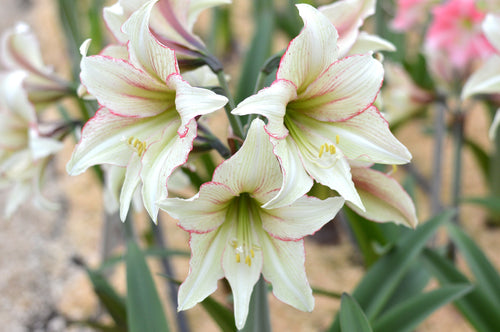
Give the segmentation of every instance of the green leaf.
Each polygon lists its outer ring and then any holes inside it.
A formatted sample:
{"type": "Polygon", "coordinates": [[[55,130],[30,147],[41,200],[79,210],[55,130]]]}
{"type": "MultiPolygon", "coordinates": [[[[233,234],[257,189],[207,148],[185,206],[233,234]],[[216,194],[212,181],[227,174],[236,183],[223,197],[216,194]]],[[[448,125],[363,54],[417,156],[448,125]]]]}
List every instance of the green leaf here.
{"type": "Polygon", "coordinates": [[[343,293],[341,298],[340,317],[340,324],[342,332],[349,332],[353,331],[360,332],[371,332],[372,329],[368,320],[362,309],[353,297],[346,293],[343,293]]]}
{"type": "MultiPolygon", "coordinates": [[[[455,301],[455,305],[469,322],[473,325],[476,331],[487,332],[493,332],[497,331],[500,324],[500,317],[498,314],[500,308],[496,308],[494,304],[489,299],[480,285],[476,285],[475,289],[470,293],[463,297],[455,301]]],[[[425,249],[422,256],[427,267],[439,281],[441,284],[464,283],[469,281],[451,262],[430,249],[425,249]]]]}
{"type": "Polygon", "coordinates": [[[130,332],[148,332],[169,331],[167,320],[152,277],[143,253],[132,239],[127,240],[126,266],[127,284],[127,301],[126,301],[128,317],[128,327],[130,332]]]}
{"type": "Polygon", "coordinates": [[[493,196],[489,196],[487,197],[466,197],[462,199],[462,202],[467,203],[473,204],[480,205],[486,208],[492,212],[494,214],[500,214],[500,197],[493,196]]]}
{"type": "Polygon", "coordinates": [[[439,289],[412,297],[393,308],[376,320],[373,324],[373,330],[382,332],[389,331],[396,331],[400,332],[411,331],[433,312],[442,306],[468,293],[474,288],[473,285],[466,283],[467,284],[447,285],[439,289]]]}
{"type": "Polygon", "coordinates": [[[204,300],[200,303],[203,307],[211,317],[217,324],[223,332],[230,332],[237,331],[235,324],[234,315],[232,311],[221,304],[209,296],[204,300]]]}
{"type": "MultiPolygon", "coordinates": [[[[418,255],[424,247],[427,241],[436,231],[442,223],[451,219],[453,212],[447,211],[424,223],[415,230],[408,232],[398,240],[394,249],[384,256],[379,259],[367,272],[353,293],[354,298],[358,301],[368,318],[372,320],[381,312],[418,255]]],[[[339,327],[338,320],[335,320],[333,325],[331,326],[330,331],[339,331],[339,327]]]]}
{"type": "Polygon", "coordinates": [[[125,301],[122,296],[117,293],[113,287],[104,277],[100,272],[87,268],[86,267],[87,274],[92,284],[95,293],[98,297],[100,301],[112,318],[116,325],[120,328],[125,328],[127,320],[127,314],[125,305],[125,301]]]}
{"type": "Polygon", "coordinates": [[[479,167],[482,172],[483,177],[487,185],[489,185],[490,175],[490,171],[491,159],[487,152],[480,146],[475,142],[468,138],[465,138],[464,143],[465,145],[470,151],[475,158],[477,163],[479,167]]]}
{"type": "Polygon", "coordinates": [[[449,234],[452,240],[457,246],[459,250],[463,255],[468,265],[475,277],[478,285],[485,290],[485,293],[495,305],[498,308],[500,308],[500,276],[496,270],[483,252],[470,237],[469,237],[457,226],[451,223],[446,226],[448,226],[449,234]]]}
{"type": "Polygon", "coordinates": [[[382,312],[384,313],[411,298],[421,293],[428,283],[430,279],[430,274],[426,269],[422,269],[422,264],[421,259],[417,259],[408,270],[395,290],[385,306],[385,310],[382,312]]]}
{"type": "Polygon", "coordinates": [[[247,52],[241,73],[241,77],[238,83],[238,88],[235,99],[237,103],[254,93],[254,89],[259,71],[262,66],[272,53],[272,46],[274,26],[274,14],[273,1],[265,0],[253,0],[254,10],[254,21],[256,25],[256,29],[249,49],[247,52]]]}

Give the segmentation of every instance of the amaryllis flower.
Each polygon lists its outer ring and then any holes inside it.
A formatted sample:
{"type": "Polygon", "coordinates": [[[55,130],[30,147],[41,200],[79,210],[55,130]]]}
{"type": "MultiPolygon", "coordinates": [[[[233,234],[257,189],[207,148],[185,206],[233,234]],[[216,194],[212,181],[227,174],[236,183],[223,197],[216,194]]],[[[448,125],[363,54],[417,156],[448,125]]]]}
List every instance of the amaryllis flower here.
{"type": "Polygon", "coordinates": [[[418,26],[422,26],[429,17],[429,11],[432,6],[439,3],[439,0],[397,0],[396,7],[396,16],[392,22],[392,26],[395,30],[400,31],[408,31],[418,26]]]}
{"type": "Polygon", "coordinates": [[[427,32],[425,43],[425,50],[432,70],[440,78],[447,82],[452,83],[458,79],[462,79],[470,74],[473,65],[479,60],[484,59],[492,55],[495,51],[492,45],[489,43],[481,29],[481,24],[486,14],[478,8],[476,0],[450,0],[445,3],[434,7],[433,12],[433,19],[427,32]]]}
{"type": "Polygon", "coordinates": [[[44,179],[45,169],[53,154],[62,149],[62,143],[50,134],[55,133],[51,129],[45,130],[39,126],[33,105],[29,102],[25,91],[22,86],[26,78],[27,72],[19,70],[0,75],[0,113],[2,120],[0,124],[0,187],[10,189],[4,214],[9,217],[23,204],[27,201],[32,200],[38,208],[53,209],[57,208],[57,204],[49,201],[41,194],[41,189],[44,179]]]}
{"type": "Polygon", "coordinates": [[[337,45],[339,58],[348,55],[364,53],[371,51],[395,51],[394,45],[388,41],[377,36],[369,34],[363,31],[359,31],[365,19],[375,13],[376,0],[340,0],[328,5],[319,7],[318,10],[326,16],[335,27],[338,33],[337,45]]]}
{"type": "Polygon", "coordinates": [[[146,0],[120,0],[113,5],[104,9],[104,18],[109,29],[121,44],[125,44],[128,40],[127,34],[123,32],[121,28],[124,22],[137,10],[144,4],[148,2],[153,2],[158,4],[153,7],[151,14],[150,27],[153,33],[161,43],[176,51],[179,57],[190,56],[199,57],[199,52],[207,49],[201,39],[193,33],[193,27],[200,13],[204,10],[218,5],[231,3],[231,0],[157,0],[150,1],[146,0]]]}
{"type": "MultiPolygon", "coordinates": [[[[81,64],[81,77],[82,83],[90,94],[96,97],[101,107],[96,114],[83,128],[82,138],[67,166],[68,172],[73,175],[81,173],[91,166],[98,164],[111,164],[127,168],[120,199],[120,212],[122,220],[125,219],[133,193],[142,180],[143,185],[142,194],[144,204],[151,217],[155,220],[158,212],[155,202],[159,199],[167,196],[167,179],[174,169],[183,164],[186,160],[196,136],[197,126],[195,117],[215,111],[226,104],[228,99],[205,89],[191,87],[180,75],[174,51],[160,44],[149,31],[150,11],[156,1],[149,1],[131,16],[123,27],[123,31],[128,34],[129,61],[102,55],[83,57],[81,64]]],[[[82,53],[85,54],[88,43],[82,45],[82,53]]]]}
{"type": "MultiPolygon", "coordinates": [[[[493,55],[477,70],[469,77],[462,91],[462,98],[465,99],[476,94],[483,94],[500,93],[500,15],[488,14],[483,23],[483,29],[487,39],[496,49],[497,53],[493,55]]],[[[489,133],[490,139],[493,140],[500,122],[500,109],[498,109],[492,123],[489,133]]]]}
{"type": "Polygon", "coordinates": [[[396,180],[389,175],[372,169],[366,166],[355,165],[351,165],[351,171],[353,180],[365,208],[365,212],[349,202],[346,203],[357,213],[367,219],[377,222],[391,222],[413,228],[417,227],[418,221],[414,204],[411,198],[396,180]]]}
{"type": "Polygon", "coordinates": [[[345,201],[339,197],[329,198],[323,201],[313,197],[304,196],[289,206],[267,210],[261,206],[275,195],[281,184],[281,169],[272,150],[268,135],[263,130],[264,123],[258,119],[253,121],[247,137],[241,149],[232,157],[221,164],[214,173],[212,182],[206,183],[200,188],[200,192],[190,199],[169,198],[160,202],[160,207],[179,220],[179,226],[190,233],[190,244],[192,252],[190,263],[190,273],[179,289],[179,310],[189,309],[216,290],[218,280],[225,276],[233,292],[236,325],[239,330],[244,326],[247,316],[251,292],[261,273],[266,280],[272,284],[274,295],[282,301],[304,311],[312,311],[314,304],[311,289],[307,281],[304,266],[304,237],[313,233],[334,217],[345,201]]]}
{"type": "Polygon", "coordinates": [[[0,47],[0,60],[5,70],[9,71],[24,70],[27,74],[24,80],[23,85],[27,92],[29,100],[37,107],[43,107],[48,103],[53,102],[71,92],[70,84],[55,74],[52,68],[44,64],[42,57],[38,40],[32,32],[29,26],[23,23],[19,23],[12,29],[7,30],[2,36],[0,47]]]}
{"type": "Polygon", "coordinates": [[[297,6],[305,25],[302,31],[289,45],[281,61],[277,74],[277,80],[268,88],[264,89],[240,103],[233,113],[240,115],[254,113],[265,116],[268,120],[266,130],[274,146],[274,153],[278,156],[283,172],[283,185],[279,193],[266,207],[275,207],[291,203],[310,189],[314,180],[335,190],[343,197],[361,208],[362,204],[352,181],[347,158],[363,160],[376,163],[397,164],[407,163],[411,157],[407,149],[390,133],[386,121],[372,105],[382,84],[383,72],[382,65],[369,54],[351,56],[339,60],[336,44],[337,33],[334,27],[325,16],[311,6],[302,4],[297,6]]]}

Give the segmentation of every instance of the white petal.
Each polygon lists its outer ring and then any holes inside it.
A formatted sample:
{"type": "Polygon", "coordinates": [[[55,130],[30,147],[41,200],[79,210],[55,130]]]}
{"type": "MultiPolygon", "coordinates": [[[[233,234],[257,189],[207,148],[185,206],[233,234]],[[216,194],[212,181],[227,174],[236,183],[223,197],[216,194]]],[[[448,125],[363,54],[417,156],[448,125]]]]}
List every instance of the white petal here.
{"type": "Polygon", "coordinates": [[[138,10],[134,12],[127,22],[122,27],[124,33],[128,35],[129,41],[129,50],[132,63],[141,66],[151,75],[156,77],[165,82],[170,74],[179,73],[178,65],[175,56],[174,51],[159,43],[150,31],[149,22],[151,10],[158,0],[153,0],[146,3],[138,10]]]}
{"type": "Polygon", "coordinates": [[[221,258],[226,244],[227,232],[224,228],[205,234],[199,234],[191,233],[190,244],[192,253],[190,263],[190,271],[188,276],[179,288],[178,299],[178,310],[186,310],[191,308],[212,293],[217,289],[217,281],[225,275],[221,265],[221,258]]]}
{"type": "Polygon", "coordinates": [[[378,222],[392,222],[414,228],[417,226],[418,222],[416,215],[415,207],[412,200],[397,181],[391,177],[383,173],[367,168],[359,168],[353,167],[352,170],[353,179],[355,183],[366,211],[362,211],[356,207],[349,204],[358,214],[370,220],[378,222]]]}
{"type": "Polygon", "coordinates": [[[487,38],[490,43],[500,52],[500,15],[491,13],[489,13],[485,18],[482,24],[482,27],[487,38]]]}
{"type": "Polygon", "coordinates": [[[303,240],[297,241],[282,241],[272,238],[265,233],[261,239],[261,244],[264,255],[264,265],[262,271],[264,278],[273,285],[273,294],[281,301],[293,306],[299,310],[310,311],[314,308],[314,299],[312,295],[312,291],[308,283],[304,268],[305,254],[303,240]]]}
{"type": "Polygon", "coordinates": [[[337,32],[334,27],[326,17],[310,5],[302,4],[298,4],[297,7],[304,22],[304,27],[300,34],[293,40],[290,43],[287,50],[281,60],[277,75],[277,79],[285,79],[291,81],[297,86],[299,90],[306,87],[324,70],[333,62],[337,59],[337,32]]]}
{"type": "Polygon", "coordinates": [[[126,169],[125,176],[120,195],[120,218],[124,223],[128,213],[132,199],[136,190],[140,183],[141,179],[140,174],[142,167],[139,156],[135,152],[131,157],[126,169]]]}
{"type": "Polygon", "coordinates": [[[493,55],[478,69],[469,77],[466,83],[463,88],[461,98],[465,99],[473,95],[483,93],[485,94],[490,93],[500,93],[500,55],[493,55]]]}
{"type": "Polygon", "coordinates": [[[178,225],[183,229],[189,232],[204,233],[212,231],[223,223],[226,217],[228,204],[238,193],[234,193],[224,184],[212,182],[202,185],[198,194],[189,199],[167,198],[159,201],[157,205],[179,221],[178,225]]]}
{"type": "Polygon", "coordinates": [[[116,59],[104,56],[91,56],[89,57],[84,57],[81,62],[81,73],[80,75],[82,82],[90,93],[95,96],[101,105],[107,107],[115,113],[125,116],[138,117],[152,116],[174,107],[175,92],[168,89],[164,83],[151,77],[151,76],[121,59],[116,59]]]}
{"type": "MultiPolygon", "coordinates": [[[[234,303],[234,309],[236,328],[241,329],[244,327],[248,314],[250,299],[253,289],[259,278],[262,269],[263,261],[263,251],[257,250],[255,251],[255,255],[251,260],[250,266],[245,263],[243,259],[238,263],[236,260],[235,253],[232,247],[228,244],[223,254],[222,267],[223,265],[224,274],[231,287],[234,303]]],[[[233,226],[228,236],[228,239],[236,238],[236,232],[235,221],[230,221],[233,226]]],[[[253,234],[249,236],[253,238],[252,243],[258,244],[258,238],[253,228],[253,234]]]]}
{"type": "Polygon", "coordinates": [[[94,117],[89,120],[83,128],[81,140],[77,145],[70,160],[67,165],[67,171],[72,175],[77,175],[83,172],[89,167],[98,164],[110,164],[120,166],[126,166],[130,158],[130,155],[135,152],[127,142],[129,138],[137,139],[144,142],[148,139],[153,139],[161,133],[161,129],[173,121],[176,122],[175,119],[170,119],[170,114],[165,113],[155,117],[140,119],[117,116],[113,114],[106,108],[101,108],[94,117]]]}
{"type": "Polygon", "coordinates": [[[268,123],[266,126],[266,131],[272,136],[276,138],[282,138],[286,136],[288,132],[283,123],[288,102],[296,98],[296,86],[290,81],[279,79],[273,83],[270,87],[262,89],[258,93],[247,98],[240,103],[232,112],[233,114],[237,115],[258,114],[264,116],[268,119],[268,123]]]}
{"type": "Polygon", "coordinates": [[[261,209],[261,217],[264,229],[272,236],[277,239],[284,240],[297,240],[314,233],[318,230],[325,224],[333,219],[344,203],[344,199],[340,197],[332,197],[325,200],[321,200],[314,197],[305,196],[300,198],[291,205],[279,208],[271,209],[261,209]]]}
{"type": "Polygon", "coordinates": [[[184,128],[191,120],[197,116],[211,113],[221,108],[226,104],[228,100],[225,96],[219,95],[207,89],[192,87],[178,75],[171,75],[166,83],[176,91],[175,106],[181,118],[182,124],[179,134],[183,136],[184,128]]]}
{"type": "Polygon", "coordinates": [[[143,182],[143,199],[145,207],[152,219],[156,221],[158,210],[157,202],[162,199],[168,197],[167,184],[168,178],[175,169],[186,162],[189,153],[193,146],[193,141],[196,136],[196,121],[192,120],[186,127],[187,129],[184,137],[180,137],[175,130],[179,128],[175,125],[171,125],[165,128],[161,141],[151,144],[146,151],[143,157],[143,170],[141,175],[143,182]]]}
{"type": "Polygon", "coordinates": [[[333,64],[313,82],[309,85],[305,91],[298,96],[297,100],[291,102],[288,106],[289,109],[297,110],[301,113],[321,121],[341,121],[349,118],[363,111],[372,105],[380,89],[383,79],[383,68],[380,62],[376,60],[369,54],[363,55],[356,55],[341,59],[333,64]]]}
{"type": "Polygon", "coordinates": [[[369,34],[365,32],[360,32],[360,33],[356,41],[349,51],[347,55],[358,54],[363,54],[368,52],[389,51],[396,51],[396,47],[390,42],[378,36],[369,34]]]}
{"type": "Polygon", "coordinates": [[[288,138],[281,140],[272,140],[275,147],[274,152],[278,158],[283,172],[283,181],[282,186],[278,194],[271,200],[262,206],[266,208],[274,208],[291,204],[300,197],[309,191],[313,184],[313,180],[307,173],[304,168],[299,152],[295,144],[288,138]]]}
{"type": "Polygon", "coordinates": [[[272,150],[273,146],[269,140],[269,136],[264,132],[264,121],[257,119],[252,122],[247,137],[242,146],[238,152],[219,166],[214,173],[213,181],[223,183],[228,186],[236,193],[248,192],[257,200],[263,195],[280,188],[282,181],[281,172],[278,161],[272,150]]]}

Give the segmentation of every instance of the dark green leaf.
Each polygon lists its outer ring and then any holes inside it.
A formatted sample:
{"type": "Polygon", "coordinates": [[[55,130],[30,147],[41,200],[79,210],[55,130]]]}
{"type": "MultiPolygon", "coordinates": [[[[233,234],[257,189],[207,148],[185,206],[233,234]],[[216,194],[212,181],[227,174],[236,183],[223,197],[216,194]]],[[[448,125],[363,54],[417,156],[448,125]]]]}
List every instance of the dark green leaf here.
{"type": "Polygon", "coordinates": [[[209,296],[204,300],[200,303],[203,307],[211,317],[217,324],[223,332],[231,332],[236,331],[234,316],[233,312],[209,296]]]}
{"type": "MultiPolygon", "coordinates": [[[[497,331],[500,324],[500,317],[498,314],[500,308],[495,308],[495,306],[489,299],[480,285],[476,285],[475,289],[470,293],[454,302],[456,306],[464,316],[474,327],[477,331],[486,332],[493,332],[497,331]]],[[[439,281],[442,284],[464,283],[470,281],[459,271],[458,271],[452,263],[432,250],[426,249],[423,253],[424,262],[428,268],[439,281]]]]}
{"type": "Polygon", "coordinates": [[[340,324],[342,332],[349,332],[353,331],[360,332],[371,332],[372,329],[368,321],[366,316],[361,308],[354,298],[347,293],[343,293],[341,298],[340,317],[340,324]]]}
{"type": "Polygon", "coordinates": [[[127,287],[127,299],[128,327],[130,332],[148,332],[169,331],[169,330],[163,307],[161,303],[152,277],[143,254],[137,245],[133,240],[128,240],[127,244],[126,263],[127,287]]]}
{"type": "Polygon", "coordinates": [[[125,301],[115,290],[103,276],[102,274],[96,271],[86,268],[87,274],[93,286],[95,294],[97,295],[100,301],[112,318],[117,326],[122,328],[126,327],[127,318],[127,314],[125,305],[125,301]]]}
{"type": "Polygon", "coordinates": [[[500,214],[500,197],[490,196],[488,197],[467,197],[462,199],[462,202],[467,203],[469,203],[479,205],[484,207],[491,211],[494,214],[500,214]]]}
{"type": "Polygon", "coordinates": [[[480,146],[475,142],[468,138],[465,138],[464,143],[467,148],[471,151],[473,156],[474,156],[479,167],[482,172],[483,178],[489,186],[490,172],[490,166],[491,164],[490,157],[486,151],[480,146]]]}
{"type": "Polygon", "coordinates": [[[470,284],[459,284],[455,285],[446,285],[439,289],[412,297],[392,309],[383,315],[373,323],[373,330],[382,332],[389,331],[396,331],[400,332],[411,331],[433,312],[442,306],[456,299],[461,297],[470,292],[474,287],[470,284]]]}
{"type": "MultiPolygon", "coordinates": [[[[419,226],[415,231],[406,233],[397,242],[395,248],[376,262],[367,272],[354,291],[353,295],[363,309],[368,318],[372,320],[380,313],[411,266],[414,260],[424,247],[427,241],[436,231],[442,223],[451,219],[453,213],[449,211],[441,214],[419,226]]],[[[334,322],[329,331],[339,331],[338,319],[334,322]]]]}
{"type": "Polygon", "coordinates": [[[457,246],[460,252],[464,257],[468,265],[475,277],[477,283],[481,288],[485,290],[485,293],[495,305],[495,307],[500,308],[500,276],[496,270],[483,252],[470,237],[469,237],[457,226],[450,223],[448,226],[449,234],[453,241],[457,246]]]}

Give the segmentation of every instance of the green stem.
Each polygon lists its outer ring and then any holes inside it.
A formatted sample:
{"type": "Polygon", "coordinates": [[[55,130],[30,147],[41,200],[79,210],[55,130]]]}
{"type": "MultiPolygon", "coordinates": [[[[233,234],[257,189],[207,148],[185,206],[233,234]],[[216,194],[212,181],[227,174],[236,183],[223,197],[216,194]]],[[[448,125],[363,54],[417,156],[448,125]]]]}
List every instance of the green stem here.
{"type": "Polygon", "coordinates": [[[232,95],[230,92],[225,75],[224,71],[221,70],[216,73],[220,84],[222,89],[224,90],[225,94],[228,99],[228,104],[226,104],[225,109],[229,122],[235,136],[242,139],[244,138],[243,134],[243,130],[241,122],[239,118],[230,112],[235,108],[235,103],[232,95]]]}

